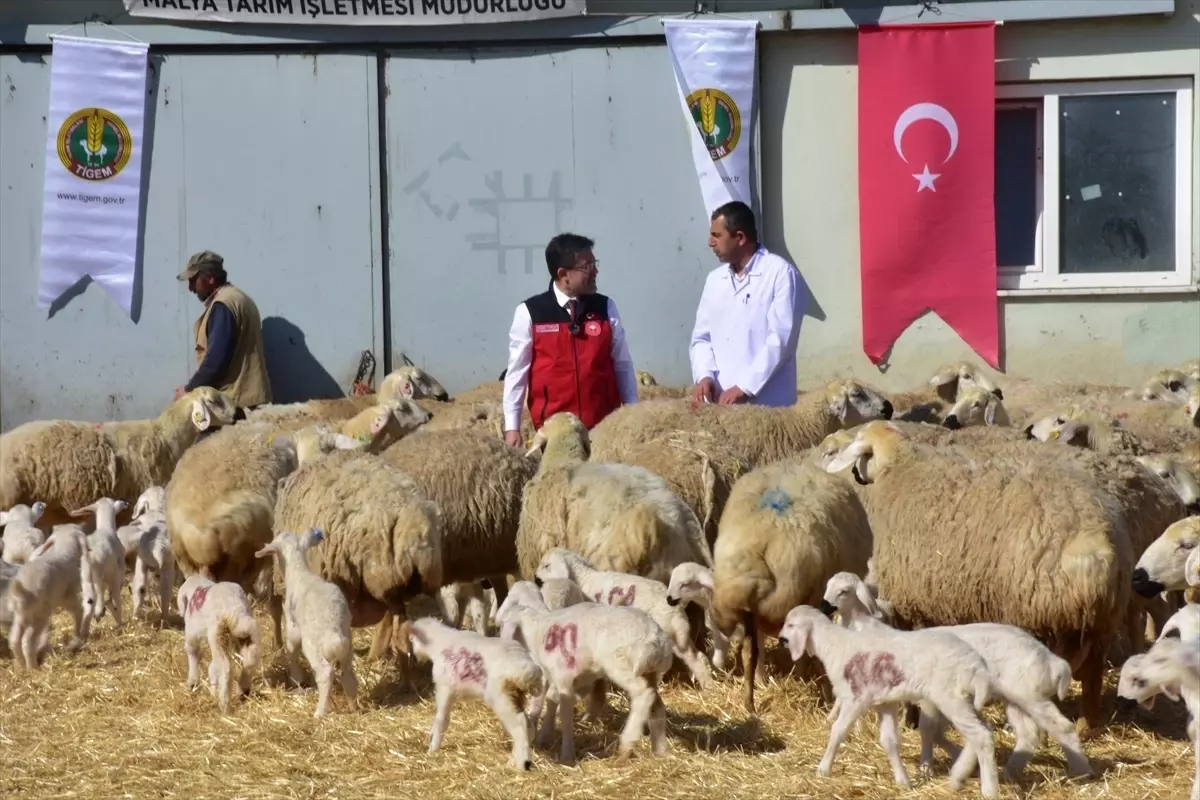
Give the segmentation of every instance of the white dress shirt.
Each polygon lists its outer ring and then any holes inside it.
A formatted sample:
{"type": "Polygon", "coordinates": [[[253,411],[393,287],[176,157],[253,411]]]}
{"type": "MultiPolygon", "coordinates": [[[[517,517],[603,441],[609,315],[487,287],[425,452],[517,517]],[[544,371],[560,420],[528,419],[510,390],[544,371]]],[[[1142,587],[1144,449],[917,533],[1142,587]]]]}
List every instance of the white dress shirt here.
{"type": "Polygon", "coordinates": [[[797,386],[796,347],[807,296],[795,265],[760,246],[739,277],[728,264],[722,264],[708,274],[698,306],[689,351],[693,383],[707,377],[713,379],[718,393],[736,386],[750,396],[750,403],[773,406],[793,405],[798,397],[797,386]]]}
{"type": "MultiPolygon", "coordinates": [[[[509,335],[509,360],[505,377],[503,407],[505,432],[519,430],[528,387],[528,380],[533,354],[531,317],[523,301],[516,307],[509,335]]],[[[608,314],[612,337],[612,356],[619,395],[623,404],[637,403],[638,395],[637,382],[634,367],[617,307],[611,296],[608,300],[608,314]]],[[[553,290],[558,304],[564,309],[569,299],[554,283],[553,290]]]]}

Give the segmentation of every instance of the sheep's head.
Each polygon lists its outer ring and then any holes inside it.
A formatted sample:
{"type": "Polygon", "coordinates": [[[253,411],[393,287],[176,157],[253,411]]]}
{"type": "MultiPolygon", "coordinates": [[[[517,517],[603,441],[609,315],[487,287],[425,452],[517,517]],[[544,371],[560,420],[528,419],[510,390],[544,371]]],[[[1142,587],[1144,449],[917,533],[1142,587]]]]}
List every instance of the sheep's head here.
{"type": "Polygon", "coordinates": [[[387,375],[380,384],[379,395],[385,402],[402,399],[416,400],[428,398],[444,401],[449,401],[449,394],[440,383],[421,368],[414,365],[408,365],[397,368],[387,375]]]}
{"type": "Polygon", "coordinates": [[[649,387],[658,385],[657,381],[650,372],[643,370],[637,370],[636,375],[639,385],[649,387]]]}
{"type": "Polygon", "coordinates": [[[667,603],[672,606],[685,605],[691,601],[707,609],[711,604],[714,587],[712,570],[698,562],[684,562],[679,564],[672,570],[667,595],[667,603]]]}
{"type": "Polygon", "coordinates": [[[964,388],[960,393],[958,398],[946,416],[943,425],[952,430],[979,425],[1009,427],[1011,423],[1002,400],[993,393],[980,387],[974,386],[964,388]]]}
{"type": "Polygon", "coordinates": [[[993,381],[981,372],[975,362],[964,361],[945,365],[929,380],[929,384],[937,387],[937,393],[942,400],[952,404],[960,395],[963,390],[969,388],[978,388],[991,393],[999,399],[1003,399],[1003,394],[993,381]]]}
{"type": "Polygon", "coordinates": [[[823,469],[827,467],[834,457],[847,445],[854,440],[858,428],[853,429],[841,429],[826,436],[809,454],[809,458],[823,469]]]}
{"type": "Polygon", "coordinates": [[[202,432],[211,428],[234,424],[237,413],[236,404],[229,396],[211,387],[201,386],[184,395],[172,407],[190,407],[190,420],[197,430],[202,432]]]}
{"type": "Polygon", "coordinates": [[[572,573],[567,551],[562,548],[553,548],[544,555],[535,571],[534,584],[540,588],[546,580],[555,579],[572,579],[572,573]]]}
{"type": "Polygon", "coordinates": [[[824,467],[827,472],[836,474],[851,466],[855,480],[862,485],[867,485],[875,481],[881,473],[894,458],[898,449],[908,437],[897,427],[889,422],[873,421],[862,426],[852,441],[840,450],[836,456],[824,467]]]}
{"type": "Polygon", "coordinates": [[[1195,427],[1200,427],[1200,386],[1195,386],[1190,392],[1187,400],[1184,406],[1184,414],[1186,419],[1195,427]]]}
{"type": "Polygon", "coordinates": [[[852,572],[839,572],[832,576],[827,583],[820,610],[827,615],[832,615],[834,611],[846,612],[856,603],[860,606],[856,609],[879,619],[882,615],[876,604],[875,599],[865,582],[852,572]]]}
{"type": "Polygon", "coordinates": [[[854,379],[832,381],[825,388],[824,393],[825,405],[829,414],[838,420],[840,428],[849,428],[872,420],[883,419],[891,419],[894,412],[893,405],[881,392],[854,379]]]}
{"type": "Polygon", "coordinates": [[[427,661],[431,660],[431,651],[434,629],[447,629],[447,626],[440,621],[432,617],[423,617],[412,621],[407,621],[400,626],[399,637],[401,649],[410,653],[419,660],[427,661]]]}
{"type": "Polygon", "coordinates": [[[400,399],[378,406],[369,428],[372,439],[372,448],[383,449],[416,430],[432,418],[432,414],[418,403],[409,399],[400,399]]]}
{"type": "Polygon", "coordinates": [[[1139,596],[1151,598],[1165,591],[1186,589],[1185,568],[1188,559],[1200,543],[1200,516],[1191,516],[1173,523],[1144,551],[1138,561],[1132,576],[1133,589],[1139,596]]]}
{"type": "Polygon", "coordinates": [[[793,661],[797,661],[808,651],[811,640],[811,634],[815,627],[830,622],[825,614],[816,608],[806,605],[798,605],[789,611],[779,632],[778,641],[788,649],[793,661]]]}
{"type": "Polygon", "coordinates": [[[531,581],[516,581],[510,589],[504,601],[498,608],[495,616],[495,620],[500,629],[499,638],[509,640],[515,639],[518,631],[518,625],[521,613],[527,609],[537,611],[547,611],[548,609],[537,586],[531,581]]]}
{"type": "MultiPolygon", "coordinates": [[[[1158,639],[1170,638],[1181,639],[1185,641],[1191,641],[1200,636],[1200,604],[1190,603],[1174,613],[1163,626],[1158,639]]],[[[1198,549],[1192,553],[1200,552],[1198,549]]]]}
{"type": "Polygon", "coordinates": [[[1181,698],[1181,684],[1179,679],[1186,669],[1189,663],[1195,663],[1197,657],[1195,651],[1199,643],[1194,640],[1186,641],[1175,638],[1158,639],[1146,653],[1136,669],[1137,676],[1146,681],[1148,685],[1156,686],[1167,699],[1178,702],[1181,698]]]}
{"type": "Polygon", "coordinates": [[[590,437],[587,428],[577,416],[569,412],[560,412],[549,417],[535,434],[526,453],[527,458],[541,452],[543,463],[563,461],[587,460],[590,456],[590,437]]]}
{"type": "Polygon", "coordinates": [[[1177,402],[1184,398],[1190,382],[1187,375],[1178,369],[1170,368],[1158,371],[1143,383],[1141,387],[1130,393],[1135,398],[1147,401],[1167,400],[1177,402]]]}
{"type": "Polygon", "coordinates": [[[1144,456],[1137,456],[1136,460],[1144,467],[1169,484],[1192,514],[1200,514],[1200,485],[1195,477],[1189,471],[1170,456],[1165,454],[1156,454],[1144,456]]]}
{"type": "Polygon", "coordinates": [[[117,515],[126,509],[128,505],[124,500],[101,497],[91,504],[87,506],[69,511],[69,515],[73,517],[82,517],[94,515],[97,528],[105,527],[111,529],[115,529],[117,515]]]}
{"type": "Polygon", "coordinates": [[[1121,667],[1118,684],[1118,709],[1127,712],[1138,706],[1148,710],[1153,708],[1155,696],[1159,693],[1159,687],[1147,679],[1143,673],[1143,665],[1147,654],[1136,654],[1127,658],[1121,667]]]}
{"type": "Polygon", "coordinates": [[[1193,359],[1178,366],[1179,371],[1189,378],[1196,381],[1200,381],[1200,359],[1193,359]]]}
{"type": "Polygon", "coordinates": [[[1195,548],[1188,557],[1185,563],[1185,581],[1190,587],[1200,586],[1200,548],[1195,548]]]}
{"type": "Polygon", "coordinates": [[[1053,442],[1078,446],[1090,449],[1095,449],[1096,420],[1077,406],[1071,406],[1045,414],[1027,426],[1024,431],[1027,439],[1035,439],[1043,443],[1053,442]]]}
{"type": "Polygon", "coordinates": [[[0,511],[0,528],[12,522],[24,521],[30,528],[44,513],[46,506],[45,502],[37,501],[31,507],[24,504],[18,504],[6,511],[0,511]]]}
{"type": "Polygon", "coordinates": [[[304,533],[300,534],[284,531],[277,533],[272,541],[255,552],[256,558],[262,558],[274,555],[278,556],[285,564],[300,558],[308,548],[323,541],[325,537],[323,532],[319,529],[311,529],[304,533]]]}

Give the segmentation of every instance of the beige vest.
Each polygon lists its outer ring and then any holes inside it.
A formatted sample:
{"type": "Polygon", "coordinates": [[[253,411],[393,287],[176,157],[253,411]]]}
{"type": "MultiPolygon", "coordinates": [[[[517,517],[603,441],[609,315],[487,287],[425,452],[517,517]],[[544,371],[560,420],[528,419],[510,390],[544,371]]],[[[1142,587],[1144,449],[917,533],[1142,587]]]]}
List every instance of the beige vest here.
{"type": "Polygon", "coordinates": [[[247,408],[273,401],[265,363],[261,322],[257,307],[247,295],[232,284],[227,283],[217,289],[207,303],[204,311],[195,323],[194,332],[197,366],[203,361],[207,348],[207,322],[213,303],[223,303],[232,313],[236,326],[236,343],[223,385],[214,387],[231,397],[238,407],[247,408]]]}

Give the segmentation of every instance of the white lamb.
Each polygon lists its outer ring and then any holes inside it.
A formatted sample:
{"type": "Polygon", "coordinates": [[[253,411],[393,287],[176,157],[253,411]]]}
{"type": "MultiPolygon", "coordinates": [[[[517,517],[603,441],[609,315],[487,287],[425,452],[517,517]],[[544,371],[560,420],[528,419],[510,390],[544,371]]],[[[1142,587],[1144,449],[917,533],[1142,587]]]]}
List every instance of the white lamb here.
{"type": "Polygon", "coordinates": [[[126,565],[132,567],[135,561],[142,534],[154,527],[159,527],[165,531],[166,527],[165,496],[165,487],[153,486],[145,490],[135,502],[131,515],[131,522],[118,528],[117,534],[125,550],[126,565]]]}
{"type": "Polygon", "coordinates": [[[45,504],[39,501],[30,506],[23,504],[16,505],[6,511],[0,511],[0,525],[3,529],[2,548],[0,559],[11,564],[21,564],[26,562],[32,554],[45,540],[45,534],[34,525],[45,511],[45,504]]]}
{"type": "Polygon", "coordinates": [[[199,650],[201,643],[207,641],[210,650],[209,687],[217,699],[220,710],[226,712],[230,703],[231,673],[230,644],[235,648],[242,664],[238,682],[240,696],[249,695],[254,674],[260,664],[260,638],[258,625],[252,613],[248,597],[238,584],[230,582],[216,583],[197,573],[189,577],[178,590],[176,601],[184,620],[185,648],[188,660],[187,688],[194,689],[199,685],[199,650]]]}
{"type": "MultiPolygon", "coordinates": [[[[728,666],[732,641],[745,637],[743,623],[737,624],[731,637],[726,637],[712,621],[710,611],[713,595],[713,569],[696,562],[685,562],[676,566],[672,571],[667,593],[667,604],[677,607],[692,602],[705,609],[705,620],[712,639],[712,663],[717,669],[724,670],[728,666]]],[[[757,663],[756,680],[766,682],[765,663],[761,660],[757,663]]],[[[761,631],[758,635],[760,649],[765,650],[761,631]]]]}
{"type": "MultiPolygon", "coordinates": [[[[1071,666],[1027,632],[1015,626],[992,623],[976,623],[926,628],[921,632],[938,631],[951,634],[963,641],[983,657],[991,676],[993,701],[1004,703],[1007,717],[1017,736],[1016,745],[1003,771],[1006,781],[1018,777],[1036,751],[1044,729],[1062,746],[1071,775],[1091,775],[1091,767],[1083,751],[1075,729],[1050,698],[1066,699],[1071,685],[1071,666]]],[[[882,621],[874,596],[867,584],[851,572],[836,573],[828,582],[822,606],[824,612],[838,611],[843,625],[859,631],[895,630],[882,621]]],[[[933,706],[922,705],[920,727],[922,743],[921,765],[926,771],[932,766],[934,741],[956,757],[961,754],[944,738],[945,721],[933,706]]]]}
{"type": "Polygon", "coordinates": [[[324,533],[317,528],[300,535],[289,532],[279,532],[271,542],[256,551],[255,556],[261,558],[274,554],[284,573],[285,594],[284,617],[286,628],[285,646],[291,680],[299,687],[301,680],[297,651],[301,649],[314,672],[319,692],[315,716],[320,717],[326,713],[333,678],[340,673],[342,687],[351,709],[357,709],[358,682],[354,671],[350,609],[345,597],[335,585],[314,573],[307,562],[305,552],[311,546],[324,540],[324,533]]]}
{"type": "Polygon", "coordinates": [[[947,717],[968,743],[950,770],[949,784],[958,790],[973,770],[976,756],[981,764],[981,791],[990,800],[998,797],[998,779],[991,731],[978,714],[992,697],[988,668],[982,657],[957,637],[938,632],[885,630],[857,631],[837,625],[816,608],[802,604],[790,610],[780,631],[779,642],[787,646],[794,661],[807,653],[819,659],[841,704],[841,711],[832,728],[828,744],[817,773],[829,777],[836,752],[856,719],[865,711],[874,707],[879,715],[880,744],[888,754],[895,782],[907,788],[910,784],[899,753],[898,708],[903,702],[930,703],[947,717]]]}
{"type": "Polygon", "coordinates": [[[597,603],[637,608],[647,613],[666,633],[674,648],[674,652],[687,666],[702,689],[710,689],[713,681],[706,660],[695,647],[689,621],[682,607],[668,603],[668,588],[663,582],[621,572],[596,570],[579,554],[563,548],[552,548],[543,557],[535,573],[535,582],[540,588],[542,581],[553,578],[573,580],[583,593],[597,603]]]}
{"type": "Polygon", "coordinates": [[[9,563],[0,558],[0,628],[5,628],[11,625],[13,617],[9,598],[8,587],[19,570],[21,565],[9,563]]]}
{"type": "Polygon", "coordinates": [[[86,534],[78,525],[64,525],[56,527],[28,561],[20,567],[8,585],[7,594],[13,618],[8,643],[18,668],[39,669],[50,645],[50,618],[57,610],[66,609],[75,621],[74,633],[67,647],[72,651],[77,650],[87,638],[94,604],[94,593],[86,534]]]}
{"type": "Polygon", "coordinates": [[[521,580],[513,586],[496,614],[501,630],[501,638],[513,638],[518,631],[524,644],[549,678],[538,743],[545,745],[554,729],[553,718],[557,709],[562,724],[561,762],[574,762],[574,703],[577,692],[590,690],[598,680],[606,679],[626,691],[631,708],[620,738],[618,758],[628,758],[648,721],[653,754],[666,754],[666,710],[658,691],[659,683],[674,661],[673,647],[660,626],[644,612],[633,608],[582,602],[554,612],[547,608],[534,584],[521,580]]]}
{"type": "Polygon", "coordinates": [[[143,533],[139,540],[131,587],[132,595],[132,609],[134,616],[138,615],[145,603],[150,573],[156,573],[159,593],[160,626],[164,624],[170,608],[171,591],[175,581],[175,562],[165,525],[153,527],[143,533]]]}
{"type": "Polygon", "coordinates": [[[477,632],[452,628],[432,617],[423,617],[408,625],[409,645],[413,656],[432,662],[432,675],[436,688],[436,709],[428,752],[433,753],[439,748],[450,721],[451,708],[459,698],[468,697],[482,700],[496,715],[512,739],[511,765],[523,770],[531,770],[530,727],[525,712],[525,698],[533,699],[532,714],[536,718],[544,698],[547,685],[543,671],[524,647],[513,641],[487,637],[477,632]]]}
{"type": "Polygon", "coordinates": [[[92,577],[95,588],[95,605],[93,609],[93,619],[98,620],[104,617],[106,609],[105,594],[118,630],[123,627],[122,590],[125,573],[125,554],[124,547],[116,533],[117,527],[116,522],[117,514],[125,510],[127,504],[122,500],[103,497],[89,505],[69,512],[72,517],[95,516],[95,529],[88,537],[88,547],[92,577]]]}

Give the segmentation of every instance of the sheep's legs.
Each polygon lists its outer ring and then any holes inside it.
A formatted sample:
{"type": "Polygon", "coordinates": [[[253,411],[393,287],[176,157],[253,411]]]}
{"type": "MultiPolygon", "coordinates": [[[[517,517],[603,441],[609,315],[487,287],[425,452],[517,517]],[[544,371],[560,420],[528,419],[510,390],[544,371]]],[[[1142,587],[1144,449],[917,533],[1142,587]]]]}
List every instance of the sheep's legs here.
{"type": "Polygon", "coordinates": [[[321,717],[327,713],[333,678],[332,666],[326,662],[313,662],[318,691],[318,702],[313,717],[321,717]]]}
{"type": "Polygon", "coordinates": [[[747,655],[744,660],[744,676],[745,686],[744,695],[746,711],[751,715],[755,715],[754,691],[759,657],[759,643],[756,619],[753,613],[745,613],[744,618],[744,625],[746,634],[743,645],[743,653],[747,655]]]}
{"type": "Polygon", "coordinates": [[[159,572],[158,581],[160,614],[159,627],[165,626],[167,617],[170,610],[172,590],[174,579],[174,568],[164,568],[159,572]]]}
{"type": "Polygon", "coordinates": [[[629,757],[648,722],[658,695],[653,686],[644,678],[639,677],[634,684],[626,689],[629,696],[630,708],[626,723],[621,733],[618,748],[618,756],[624,758],[629,757]]]}
{"type": "Polygon", "coordinates": [[[112,613],[117,629],[122,629],[124,626],[122,602],[122,591],[124,578],[123,569],[113,575],[109,583],[109,599],[112,606],[112,613]]]}
{"type": "Polygon", "coordinates": [[[911,785],[900,754],[899,743],[898,705],[888,705],[877,708],[879,728],[880,745],[887,755],[892,768],[894,782],[908,789],[911,785]]]}
{"type": "Polygon", "coordinates": [[[559,699],[557,690],[549,686],[542,699],[542,713],[537,738],[538,747],[549,748],[555,727],[559,699]]]}
{"type": "Polygon", "coordinates": [[[603,679],[599,679],[593,683],[589,692],[586,710],[588,720],[598,720],[606,706],[607,696],[607,682],[603,679]]]}
{"type": "Polygon", "coordinates": [[[1034,755],[1040,743],[1041,733],[1033,719],[1014,704],[1010,703],[1006,705],[1006,716],[1016,735],[1016,744],[1003,770],[1002,777],[1007,781],[1014,781],[1023,771],[1034,755]]]}
{"type": "Polygon", "coordinates": [[[831,776],[832,767],[836,753],[848,734],[851,727],[862,711],[862,707],[854,703],[844,703],[837,719],[832,726],[826,750],[817,768],[818,776],[827,777],[831,776]]]}
{"type": "Polygon", "coordinates": [[[199,655],[198,642],[188,637],[185,641],[185,650],[188,662],[188,671],[185,684],[189,690],[195,689],[199,680],[199,655]]]}
{"type": "Polygon", "coordinates": [[[949,782],[954,789],[960,789],[965,778],[973,772],[977,759],[980,769],[981,794],[990,800],[998,797],[998,772],[995,758],[992,732],[976,713],[969,703],[960,701],[938,709],[962,735],[966,744],[950,771],[949,782]]]}
{"type": "Polygon", "coordinates": [[[352,650],[347,653],[346,661],[341,665],[341,684],[350,709],[357,710],[358,681],[353,666],[353,654],[352,650]]]}
{"type": "Polygon", "coordinates": [[[1040,699],[1025,706],[1022,711],[1031,718],[1036,725],[1047,732],[1061,747],[1067,762],[1068,773],[1072,775],[1092,775],[1093,771],[1089,761],[1084,753],[1077,733],[1074,727],[1053,702],[1046,699],[1040,699]]]}
{"type": "Polygon", "coordinates": [[[529,738],[529,727],[525,716],[508,695],[502,693],[495,699],[493,710],[512,739],[511,765],[519,769],[528,770],[532,767],[532,763],[529,738]]]}
{"type": "Polygon", "coordinates": [[[558,709],[562,741],[560,753],[560,761],[564,764],[575,763],[575,753],[573,737],[574,713],[574,703],[575,699],[574,692],[570,686],[565,692],[559,689],[558,694],[558,709]]]}
{"type": "Polygon", "coordinates": [[[215,673],[215,689],[219,706],[222,712],[228,711],[229,702],[231,661],[223,649],[220,634],[214,626],[210,631],[208,637],[211,658],[210,673],[210,682],[215,673]]]}
{"type": "Polygon", "coordinates": [[[1101,717],[1104,665],[1107,648],[1101,647],[1099,642],[1093,642],[1089,652],[1080,667],[1081,697],[1081,718],[1077,721],[1076,728],[1081,740],[1088,738],[1097,733],[1101,722],[1101,717]]]}
{"type": "Polygon", "coordinates": [[[921,745],[920,768],[923,773],[928,774],[932,771],[933,762],[934,746],[937,745],[947,752],[952,760],[958,759],[961,755],[960,749],[956,747],[946,738],[945,733],[946,720],[936,708],[932,707],[920,708],[918,727],[921,737],[921,745]]]}
{"type": "Polygon", "coordinates": [[[675,653],[688,667],[701,689],[710,689],[714,682],[705,659],[689,640],[686,650],[676,646],[675,653]]]}
{"type": "Polygon", "coordinates": [[[289,629],[293,626],[289,625],[288,636],[284,643],[285,651],[287,657],[289,677],[293,684],[298,688],[302,686],[302,675],[299,663],[299,653],[301,642],[298,630],[294,632],[289,629]]]}
{"type": "Polygon", "coordinates": [[[28,668],[31,663],[32,652],[27,652],[24,638],[29,637],[32,644],[29,627],[25,621],[20,611],[14,615],[8,640],[9,648],[13,655],[14,661],[19,668],[28,668]]]}
{"type": "Polygon", "coordinates": [[[439,748],[450,721],[451,709],[453,702],[453,697],[449,688],[439,686],[436,691],[436,710],[431,730],[430,742],[428,752],[432,754],[439,748]]]}

